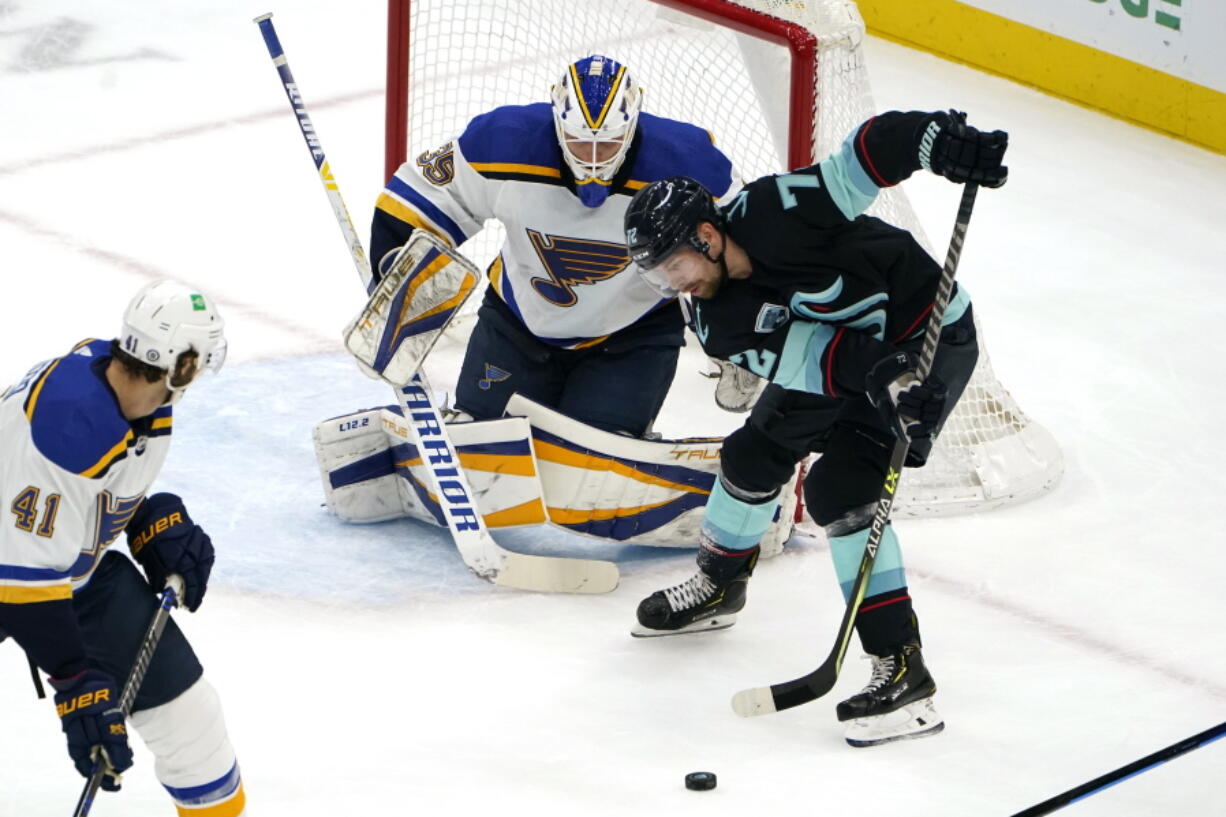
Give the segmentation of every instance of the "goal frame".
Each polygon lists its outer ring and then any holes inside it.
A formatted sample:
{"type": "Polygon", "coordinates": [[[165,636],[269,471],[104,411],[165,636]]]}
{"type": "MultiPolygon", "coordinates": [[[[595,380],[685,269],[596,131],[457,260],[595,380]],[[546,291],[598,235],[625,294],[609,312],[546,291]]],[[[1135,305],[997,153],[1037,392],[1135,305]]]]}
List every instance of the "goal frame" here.
{"type": "MultiPolygon", "coordinates": [[[[723,0],[648,0],[657,4],[787,48],[790,55],[787,156],[788,169],[796,169],[813,164],[815,135],[813,124],[817,101],[814,78],[817,70],[817,37],[803,26],[723,0]],[[798,127],[796,123],[809,123],[798,127]]],[[[385,110],[385,149],[384,182],[407,160],[409,127],[408,116],[409,105],[410,23],[412,0],[388,0],[388,28],[385,110]]]]}
{"type": "MultiPolygon", "coordinates": [[[[756,167],[727,130],[722,148],[747,178],[809,166],[837,148],[851,126],[876,113],[861,45],[866,28],[853,0],[804,0],[803,4],[774,0],[620,0],[610,5],[620,20],[625,9],[635,6],[632,24],[637,25],[652,6],[663,12],[661,30],[691,23],[702,37],[711,25],[719,29],[719,41],[734,40],[744,75],[759,106],[769,145],[769,170],[756,167]]],[[[993,372],[980,328],[980,362],[936,444],[927,466],[903,482],[895,506],[895,516],[933,516],[981,511],[1037,497],[1059,483],[1064,463],[1058,443],[1041,425],[1027,417],[993,372]]],[[[417,152],[433,145],[410,144],[409,134],[434,128],[430,112],[410,113],[411,108],[424,109],[431,99],[410,73],[413,60],[426,66],[431,40],[418,43],[418,53],[411,53],[411,40],[439,21],[422,13],[462,7],[450,0],[388,0],[388,27],[384,182],[417,152]]],[[[937,256],[901,187],[882,188],[869,213],[911,232],[930,254],[937,256]]],[[[539,25],[544,18],[534,20],[537,0],[519,0],[526,6],[502,22],[506,27],[539,25]]],[[[473,239],[472,252],[496,253],[499,225],[490,223],[473,239]]],[[[688,91],[682,104],[720,102],[720,97],[695,99],[688,91]]],[[[692,122],[667,107],[676,102],[670,96],[659,113],[692,122]]],[[[491,9],[511,8],[508,0],[489,0],[491,9]]],[[[722,114],[707,113],[706,120],[720,122],[722,114]]],[[[450,138],[450,133],[432,133],[430,139],[450,138]]],[[[474,260],[483,265],[490,259],[475,255],[474,260]]],[[[569,0],[595,5],[597,0],[569,0]]],[[[486,100],[492,106],[509,102],[486,100]]]]}

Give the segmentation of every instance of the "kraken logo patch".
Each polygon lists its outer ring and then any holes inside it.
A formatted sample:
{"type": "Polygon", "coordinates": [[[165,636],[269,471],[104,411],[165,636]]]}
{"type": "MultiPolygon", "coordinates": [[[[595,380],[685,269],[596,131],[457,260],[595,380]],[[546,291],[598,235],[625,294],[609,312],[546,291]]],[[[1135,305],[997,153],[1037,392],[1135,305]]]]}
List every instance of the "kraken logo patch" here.
{"type": "Polygon", "coordinates": [[[548,302],[561,307],[572,307],[578,299],[573,287],[593,284],[609,279],[625,269],[630,261],[625,244],[542,234],[533,230],[527,230],[529,239],[549,277],[534,277],[531,282],[534,291],[548,302]]]}
{"type": "Polygon", "coordinates": [[[756,319],[754,332],[759,333],[770,333],[785,325],[790,320],[790,312],[787,307],[775,304],[765,303],[761,308],[756,319]]]}

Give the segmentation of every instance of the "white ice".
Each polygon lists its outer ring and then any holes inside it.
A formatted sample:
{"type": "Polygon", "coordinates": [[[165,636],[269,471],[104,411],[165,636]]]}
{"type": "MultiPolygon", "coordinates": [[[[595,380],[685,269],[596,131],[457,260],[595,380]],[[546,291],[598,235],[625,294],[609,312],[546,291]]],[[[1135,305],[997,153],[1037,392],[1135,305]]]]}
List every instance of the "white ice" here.
{"type": "MultiPolygon", "coordinates": [[[[361,376],[341,352],[337,334],[362,300],[354,272],[252,17],[270,10],[360,232],[381,183],[383,3],[251,2],[0,2],[0,382],[87,336],[111,337],[129,295],[153,277],[172,276],[215,294],[228,321],[232,358],[220,377],[197,386],[177,411],[175,441],[160,487],[180,493],[216,543],[219,558],[206,605],[196,615],[177,614],[223,697],[253,815],[504,814],[564,815],[905,814],[915,817],[1006,816],[1226,719],[1226,560],[1221,533],[1224,375],[1226,157],[891,43],[869,40],[867,57],[880,108],[968,109],[972,122],[1010,130],[1012,179],[1003,190],[981,192],[959,273],[974,297],[997,372],[1025,409],[1060,440],[1067,472],[1053,495],[988,515],[898,524],[947,730],[937,738],[857,751],[843,744],[832,704],[867,680],[867,664],[851,657],[831,697],[769,718],[738,720],[728,705],[733,692],[809,671],[828,650],[843,607],[825,547],[804,544],[759,567],[746,611],[732,630],[684,639],[633,640],[627,635],[638,599],[693,569],[688,551],[595,548],[622,561],[623,584],[607,597],[539,596],[491,588],[467,572],[443,532],[406,521],[363,527],[342,525],[325,511],[309,435],[317,420],[391,400],[385,389],[361,376]],[[686,792],[682,775],[700,769],[720,775],[715,792],[686,792]]],[[[21,652],[0,644],[0,816],[66,815],[80,790],[49,702],[35,700],[21,652]]],[[[1068,807],[1069,816],[1226,815],[1226,743],[1213,744],[1068,807]]],[[[724,433],[740,421],[713,408],[692,347],[661,422],[665,433],[724,433]]],[[[121,794],[100,796],[95,816],[171,813],[143,746],[121,794]]],[[[918,176],[906,185],[934,244],[948,238],[959,191],[942,180],[918,176]]],[[[592,545],[528,532],[506,538],[510,547],[576,555],[592,545]]]]}

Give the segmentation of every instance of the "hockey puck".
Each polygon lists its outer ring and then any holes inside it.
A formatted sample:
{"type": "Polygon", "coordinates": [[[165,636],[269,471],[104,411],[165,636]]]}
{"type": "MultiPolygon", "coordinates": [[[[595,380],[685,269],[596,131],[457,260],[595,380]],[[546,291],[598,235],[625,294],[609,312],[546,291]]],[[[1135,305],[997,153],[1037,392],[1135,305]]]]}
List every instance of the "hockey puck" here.
{"type": "Polygon", "coordinates": [[[717,782],[716,774],[710,772],[693,772],[685,775],[685,787],[690,790],[701,791],[715,789],[717,782]]]}

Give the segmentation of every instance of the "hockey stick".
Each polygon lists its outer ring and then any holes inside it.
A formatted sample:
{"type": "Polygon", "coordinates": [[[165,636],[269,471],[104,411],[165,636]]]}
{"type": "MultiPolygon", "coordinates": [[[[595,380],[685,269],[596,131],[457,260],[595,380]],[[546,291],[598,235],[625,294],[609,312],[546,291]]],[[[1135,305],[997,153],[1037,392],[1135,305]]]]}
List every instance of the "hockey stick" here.
{"type": "MultiPolygon", "coordinates": [[[[418,372],[406,385],[392,384],[411,432],[411,442],[422,455],[436,499],[462,559],[476,575],[499,585],[543,592],[606,593],[616,588],[619,576],[616,564],[605,561],[534,556],[507,551],[494,541],[474,501],[475,496],[463,471],[455,448],[418,372]]],[[[372,290],[373,275],[367,257],[326,161],[271,21],[271,13],[255,18],[276,66],[324,184],[333,212],[350,248],[351,255],[364,286],[372,290]]]]}
{"type": "MultiPolygon", "coordinates": [[[[882,536],[887,525],[899,479],[911,441],[904,435],[894,445],[886,476],[870,528],[870,532],[833,649],[824,662],[813,672],[788,682],[739,691],[733,698],[732,707],[739,716],[748,717],[771,713],[806,703],[826,695],[835,686],[854,628],[855,620],[866,593],[882,536]]],[[[940,335],[942,322],[952,291],[957,267],[978,188],[977,184],[966,184],[963,190],[954,228],[930,317],[927,323],[916,376],[922,381],[927,378],[932,366],[940,335]]]]}
{"type": "Polygon", "coordinates": [[[1165,762],[1226,736],[1226,722],[1163,749],[1013,815],[1011,817],[1038,817],[1046,815],[1165,762]]]}
{"type": "Polygon", "coordinates": [[[255,18],[282,83],[295,114],[301,131],[330,203],[337,216],[341,231],[353,257],[364,288],[371,291],[373,276],[363,246],[342,199],[328,162],[284,54],[283,50],[271,21],[272,12],[255,18]]]}
{"type": "MultiPolygon", "coordinates": [[[[119,707],[125,720],[130,713],[136,696],[141,686],[161,637],[172,608],[177,607],[184,588],[184,581],[178,574],[169,576],[160,597],[159,606],[150,622],[120,696],[119,707]]],[[[106,764],[100,756],[95,759],[94,768],[78,800],[73,817],[84,817],[88,814],[106,771],[106,764]]]]}

